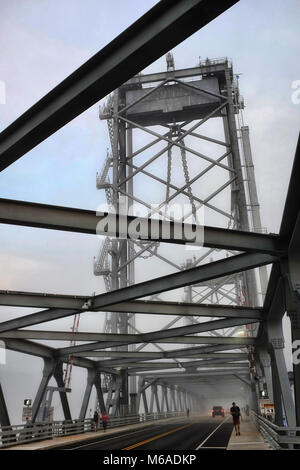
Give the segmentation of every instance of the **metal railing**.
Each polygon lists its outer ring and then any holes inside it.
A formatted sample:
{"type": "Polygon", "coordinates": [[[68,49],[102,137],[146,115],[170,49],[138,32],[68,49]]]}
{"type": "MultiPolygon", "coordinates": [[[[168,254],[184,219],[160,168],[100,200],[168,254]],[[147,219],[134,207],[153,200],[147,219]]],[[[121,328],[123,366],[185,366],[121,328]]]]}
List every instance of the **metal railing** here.
{"type": "MultiPolygon", "coordinates": [[[[32,442],[56,438],[71,435],[81,434],[94,431],[94,423],[93,419],[86,419],[82,421],[80,420],[65,421],[43,422],[33,423],[27,422],[26,425],[14,425],[2,427],[0,429],[0,448],[9,447],[16,445],[25,444],[32,442]]],[[[108,428],[119,427],[132,424],[144,423],[150,421],[186,416],[185,412],[163,412],[159,413],[152,413],[135,415],[123,417],[110,417],[108,428]]],[[[101,427],[102,423],[100,418],[99,426],[101,427]]]]}
{"type": "Polygon", "coordinates": [[[232,60],[227,57],[223,57],[221,58],[215,58],[211,59],[207,58],[205,59],[199,60],[199,66],[212,66],[216,65],[225,64],[226,63],[230,68],[232,65],[232,60]]]}
{"type": "Polygon", "coordinates": [[[273,449],[277,450],[288,449],[286,450],[296,449],[300,449],[300,427],[280,426],[275,425],[274,423],[252,411],[251,415],[256,425],[256,426],[263,436],[269,443],[273,449]]]}

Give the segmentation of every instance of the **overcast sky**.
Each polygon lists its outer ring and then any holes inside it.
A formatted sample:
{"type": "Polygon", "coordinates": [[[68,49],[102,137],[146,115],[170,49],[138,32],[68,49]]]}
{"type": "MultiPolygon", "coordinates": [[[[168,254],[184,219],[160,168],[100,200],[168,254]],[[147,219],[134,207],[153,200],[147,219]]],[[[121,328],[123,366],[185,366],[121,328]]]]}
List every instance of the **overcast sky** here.
{"type": "MultiPolygon", "coordinates": [[[[270,232],[278,232],[300,125],[300,106],[292,102],[292,83],[300,78],[298,55],[300,49],[299,26],[300,4],[298,0],[241,0],[239,3],[174,49],[176,68],[194,67],[200,58],[231,57],[236,73],[240,73],[240,88],[245,100],[246,108],[244,114],[245,123],[249,126],[263,225],[270,232]]],[[[6,104],[0,104],[0,131],[4,128],[156,3],[149,0],[84,0],[1,0],[0,5],[0,78],[6,89],[6,104]]],[[[95,173],[101,168],[109,143],[106,125],[98,120],[98,105],[95,105],[20,159],[0,174],[0,197],[89,209],[94,210],[104,199],[95,188],[95,173]]],[[[92,274],[92,260],[98,249],[99,240],[92,236],[1,225],[0,254],[0,289],[78,294],[90,294],[103,291],[103,283],[92,274]]],[[[23,398],[33,397],[40,378],[41,360],[26,357],[20,361],[20,354],[9,352],[7,366],[0,366],[0,371],[13,423],[20,422],[20,411],[23,398]],[[22,397],[16,390],[16,375],[23,381],[22,397]]],[[[95,328],[95,318],[88,313],[82,323],[82,331],[95,328]]],[[[165,59],[161,58],[148,68],[146,72],[165,70],[165,59]]],[[[12,308],[0,308],[2,320],[12,318],[17,310],[12,308]]],[[[83,393],[83,387],[71,398],[74,411],[83,393]]],[[[59,328],[71,328],[71,319],[59,322],[59,328]]],[[[85,373],[76,370],[75,374],[80,381],[85,373]]],[[[97,319],[100,331],[103,322],[97,319]]],[[[26,313],[18,309],[19,316],[26,313]]]]}

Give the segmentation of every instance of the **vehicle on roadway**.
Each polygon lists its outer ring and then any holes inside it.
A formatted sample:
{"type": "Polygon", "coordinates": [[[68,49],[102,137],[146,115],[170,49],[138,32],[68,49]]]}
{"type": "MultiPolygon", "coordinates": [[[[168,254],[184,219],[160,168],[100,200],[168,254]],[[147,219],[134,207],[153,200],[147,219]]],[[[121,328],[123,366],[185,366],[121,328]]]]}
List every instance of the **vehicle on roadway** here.
{"type": "Polygon", "coordinates": [[[218,415],[224,417],[225,415],[224,408],[221,406],[214,406],[212,410],[212,417],[214,417],[218,415]]]}

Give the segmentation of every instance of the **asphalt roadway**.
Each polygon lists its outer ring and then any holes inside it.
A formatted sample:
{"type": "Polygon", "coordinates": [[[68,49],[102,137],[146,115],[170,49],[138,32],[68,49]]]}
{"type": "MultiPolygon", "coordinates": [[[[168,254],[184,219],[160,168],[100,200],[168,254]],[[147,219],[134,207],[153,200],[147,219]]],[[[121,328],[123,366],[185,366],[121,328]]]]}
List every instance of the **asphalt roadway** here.
{"type": "Polygon", "coordinates": [[[153,425],[132,430],[121,430],[116,434],[107,434],[102,431],[98,431],[99,439],[95,439],[62,446],[56,450],[121,450],[194,450],[225,450],[231,435],[233,428],[231,416],[223,418],[219,417],[212,418],[208,417],[172,420],[172,423],[154,423],[153,425]]]}

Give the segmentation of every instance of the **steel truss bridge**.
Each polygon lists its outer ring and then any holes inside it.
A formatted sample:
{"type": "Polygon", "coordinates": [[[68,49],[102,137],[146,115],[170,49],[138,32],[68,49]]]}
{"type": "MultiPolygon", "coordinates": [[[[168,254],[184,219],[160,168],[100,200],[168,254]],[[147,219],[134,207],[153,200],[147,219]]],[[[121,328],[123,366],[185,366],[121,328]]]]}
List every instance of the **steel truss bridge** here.
{"type": "MultiPolygon", "coordinates": [[[[116,416],[138,413],[143,405],[145,413],[199,409],[202,391],[206,385],[216,387],[226,383],[242,383],[248,388],[251,407],[256,410],[263,389],[275,406],[275,424],[281,427],[285,416],[288,426],[300,426],[300,380],[299,365],[294,365],[294,400],[284,359],[283,317],[286,312],[291,320],[292,340],[300,340],[300,185],[300,147],[298,143],[279,234],[265,234],[261,226],[248,128],[237,123],[243,104],[229,59],[207,60],[190,69],[176,70],[172,55],[167,53],[167,71],[143,76],[140,71],[235,4],[238,0],[163,0],[33,106],[0,134],[0,166],[1,172],[89,107],[112,93],[100,111],[100,118],[107,120],[112,147],[97,179],[97,188],[105,190],[108,206],[116,211],[116,238],[112,237],[103,223],[104,241],[94,262],[94,273],[104,277],[106,292],[92,296],[59,295],[31,292],[0,291],[0,305],[42,309],[36,312],[0,323],[0,337],[7,349],[43,358],[44,364],[40,384],[33,405],[33,421],[37,421],[51,377],[55,377],[66,421],[71,419],[64,376],[64,363],[87,369],[87,381],[79,418],[84,421],[93,385],[96,389],[99,408],[116,416]],[[219,214],[220,227],[204,225],[202,255],[176,265],[167,247],[182,253],[189,242],[185,234],[197,228],[199,211],[204,205],[208,211],[219,214]],[[91,312],[106,319],[104,332],[30,330],[30,327],[58,319],[91,312]],[[141,174],[164,187],[164,194],[158,208],[157,235],[151,239],[152,202],[139,196],[134,182],[141,174]],[[147,208],[148,212],[142,221],[147,240],[130,238],[130,226],[138,217],[133,214],[127,218],[124,231],[124,218],[119,212],[121,195],[129,208],[135,202],[147,208]],[[145,266],[157,259],[171,267],[174,273],[135,283],[135,262],[143,257],[145,266]],[[190,203],[192,220],[175,220],[166,213],[167,204],[176,199],[190,203]],[[135,314],[141,314],[155,322],[160,315],[172,320],[162,328],[142,333],[135,322],[135,314]],[[213,120],[222,122],[223,138],[199,133],[199,127],[213,120]],[[214,182],[208,194],[198,192],[204,174],[214,182]],[[178,289],[184,289],[184,298],[178,302],[161,296],[178,289]],[[39,340],[73,342],[64,348],[55,348],[41,344],[39,340]],[[135,136],[139,132],[152,136],[141,148],[136,147],[135,136]],[[203,141],[217,147],[210,155],[198,150],[203,141]],[[179,159],[183,184],[172,178],[179,159]],[[229,209],[217,198],[224,190],[230,203],[229,209]],[[161,174],[149,168],[163,159],[161,174]],[[196,158],[199,163],[197,174],[193,165],[196,158]],[[266,265],[272,266],[268,280],[266,265]],[[166,223],[170,234],[166,238],[166,223]]],[[[107,221],[111,214],[0,198],[0,223],[90,234],[99,233],[99,222],[107,221]]],[[[0,425],[11,426],[4,395],[0,384],[0,425]]]]}

